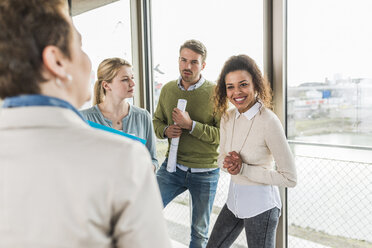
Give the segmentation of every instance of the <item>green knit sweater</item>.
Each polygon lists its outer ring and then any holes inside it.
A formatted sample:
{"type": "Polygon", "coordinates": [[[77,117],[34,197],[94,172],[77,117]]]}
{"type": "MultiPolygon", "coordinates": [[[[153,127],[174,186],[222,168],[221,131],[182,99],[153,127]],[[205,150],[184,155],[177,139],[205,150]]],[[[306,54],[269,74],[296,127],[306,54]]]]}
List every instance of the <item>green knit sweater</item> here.
{"type": "MultiPolygon", "coordinates": [[[[178,88],[177,80],[170,82],[163,86],[155,113],[153,121],[156,137],[164,139],[164,128],[174,123],[172,119],[172,111],[177,105],[178,99],[186,99],[187,103],[186,110],[189,114],[191,119],[197,123],[192,132],[184,129],[180,138],[177,156],[177,163],[192,168],[217,168],[217,150],[219,143],[219,127],[220,117],[213,115],[213,95],[215,84],[206,80],[201,87],[191,91],[184,91],[178,88]]],[[[168,156],[171,139],[168,139],[168,150],[166,156],[168,156]]]]}

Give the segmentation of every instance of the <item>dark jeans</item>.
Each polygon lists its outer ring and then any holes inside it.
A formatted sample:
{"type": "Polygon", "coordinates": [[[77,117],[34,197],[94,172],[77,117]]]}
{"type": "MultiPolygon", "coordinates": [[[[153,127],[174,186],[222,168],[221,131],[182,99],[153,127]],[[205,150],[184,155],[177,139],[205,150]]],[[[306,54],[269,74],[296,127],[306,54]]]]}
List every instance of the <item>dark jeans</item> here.
{"type": "Polygon", "coordinates": [[[192,215],[190,248],[205,248],[208,240],[208,232],[210,216],[216,192],[219,176],[219,169],[207,172],[196,173],[192,173],[189,171],[184,171],[177,168],[175,172],[171,173],[166,170],[167,161],[166,159],[157,173],[157,179],[159,186],[164,206],[164,207],[176,197],[184,191],[189,190],[192,200],[192,215]]]}
{"type": "Polygon", "coordinates": [[[206,248],[226,248],[231,246],[244,228],[246,233],[247,242],[248,248],[274,248],[275,246],[276,229],[279,221],[280,210],[275,207],[258,215],[251,218],[243,219],[238,218],[228,209],[226,204],[225,204],[218,217],[213,229],[206,248]]]}

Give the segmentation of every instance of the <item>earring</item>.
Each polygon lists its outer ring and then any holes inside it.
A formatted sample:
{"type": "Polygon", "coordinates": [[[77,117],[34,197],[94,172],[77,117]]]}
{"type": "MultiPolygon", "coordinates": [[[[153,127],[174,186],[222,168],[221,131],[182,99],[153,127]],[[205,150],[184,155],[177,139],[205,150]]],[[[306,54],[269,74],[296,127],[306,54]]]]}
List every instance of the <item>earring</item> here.
{"type": "Polygon", "coordinates": [[[55,81],[56,85],[59,87],[63,87],[62,81],[57,77],[56,76],[55,81]]]}
{"type": "Polygon", "coordinates": [[[70,81],[71,83],[72,79],[73,79],[71,74],[67,73],[66,72],[66,77],[69,83],[70,81]]]}

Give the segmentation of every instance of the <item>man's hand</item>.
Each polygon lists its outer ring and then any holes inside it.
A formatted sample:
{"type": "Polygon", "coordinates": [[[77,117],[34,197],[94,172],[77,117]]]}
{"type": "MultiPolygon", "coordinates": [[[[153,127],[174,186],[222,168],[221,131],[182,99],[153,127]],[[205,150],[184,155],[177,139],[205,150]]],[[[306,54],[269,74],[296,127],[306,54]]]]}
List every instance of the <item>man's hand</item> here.
{"type": "Polygon", "coordinates": [[[223,167],[227,169],[228,172],[232,175],[236,175],[240,172],[242,165],[242,161],[240,156],[237,152],[233,151],[228,153],[228,156],[226,156],[223,163],[223,167]]]}
{"type": "Polygon", "coordinates": [[[167,127],[165,131],[165,136],[166,134],[167,138],[175,138],[180,137],[182,133],[182,128],[177,125],[171,125],[167,127]]]}
{"type": "Polygon", "coordinates": [[[184,129],[191,130],[192,128],[192,123],[193,123],[187,111],[184,112],[182,111],[177,108],[174,108],[172,114],[172,118],[175,123],[180,127],[184,129]]]}

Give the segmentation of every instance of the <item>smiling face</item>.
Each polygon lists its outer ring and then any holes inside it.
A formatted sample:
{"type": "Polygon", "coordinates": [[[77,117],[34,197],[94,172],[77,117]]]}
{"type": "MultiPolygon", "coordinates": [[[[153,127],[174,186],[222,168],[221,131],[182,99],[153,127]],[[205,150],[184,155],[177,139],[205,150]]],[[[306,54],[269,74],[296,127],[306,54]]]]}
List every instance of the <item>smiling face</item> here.
{"type": "Polygon", "coordinates": [[[237,70],[239,71],[234,71],[227,74],[225,78],[226,90],[227,97],[232,104],[237,108],[240,113],[244,113],[246,111],[256,103],[254,83],[253,83],[251,74],[246,71],[242,70],[237,70]]]}
{"type": "Polygon", "coordinates": [[[105,83],[104,86],[106,90],[106,97],[110,97],[119,98],[119,100],[122,100],[128,98],[132,98],[134,95],[134,88],[135,84],[134,77],[132,69],[132,67],[128,66],[122,66],[115,77],[112,79],[111,83],[105,83]]]}
{"type": "Polygon", "coordinates": [[[202,61],[202,55],[197,53],[192,50],[187,48],[183,48],[180,52],[179,63],[179,69],[182,79],[183,83],[187,84],[188,86],[196,83],[199,81],[201,73],[205,66],[205,62],[202,61]]]}

